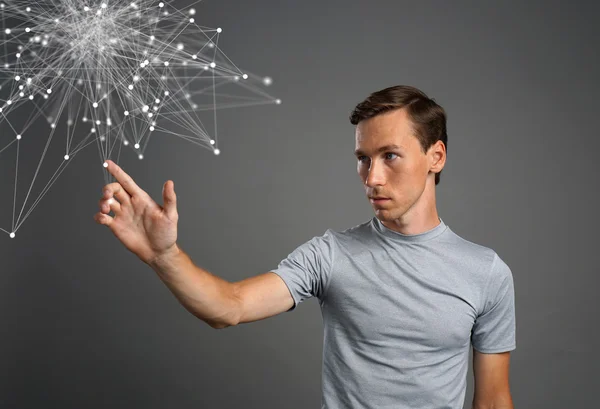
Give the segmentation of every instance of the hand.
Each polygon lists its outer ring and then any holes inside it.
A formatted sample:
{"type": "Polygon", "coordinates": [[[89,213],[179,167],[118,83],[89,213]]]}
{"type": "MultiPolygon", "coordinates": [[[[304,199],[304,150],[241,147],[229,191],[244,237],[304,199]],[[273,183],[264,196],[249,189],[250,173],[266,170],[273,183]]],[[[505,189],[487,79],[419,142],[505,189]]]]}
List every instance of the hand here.
{"type": "Polygon", "coordinates": [[[132,178],[128,175],[114,162],[107,160],[108,170],[118,181],[107,185],[103,189],[103,195],[99,203],[101,212],[94,214],[94,220],[99,224],[108,226],[114,234],[125,246],[129,250],[135,254],[143,261],[149,264],[156,258],[179,251],[176,244],[178,215],[176,207],[176,197],[173,181],[167,181],[163,187],[164,208],[159,205],[144,191],[136,185],[132,178]],[[114,218],[109,215],[110,211],[114,213],[114,218]]]}

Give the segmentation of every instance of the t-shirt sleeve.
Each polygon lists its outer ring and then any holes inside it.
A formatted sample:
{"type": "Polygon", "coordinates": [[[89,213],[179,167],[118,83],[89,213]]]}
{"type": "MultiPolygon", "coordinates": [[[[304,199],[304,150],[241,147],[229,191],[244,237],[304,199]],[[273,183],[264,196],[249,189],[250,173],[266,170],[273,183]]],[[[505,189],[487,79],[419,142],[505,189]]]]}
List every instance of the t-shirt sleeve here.
{"type": "Polygon", "coordinates": [[[329,229],[321,236],[313,237],[312,239],[298,247],[283,260],[279,264],[273,272],[281,277],[287,286],[294,301],[294,305],[287,311],[293,311],[299,303],[311,297],[323,298],[331,272],[333,261],[333,253],[334,249],[333,242],[333,232],[329,229]]]}
{"type": "Polygon", "coordinates": [[[485,353],[497,353],[510,351],[516,349],[516,326],[515,307],[514,284],[511,270],[499,256],[495,254],[485,294],[483,307],[475,321],[472,332],[472,344],[475,350],[485,353]]]}

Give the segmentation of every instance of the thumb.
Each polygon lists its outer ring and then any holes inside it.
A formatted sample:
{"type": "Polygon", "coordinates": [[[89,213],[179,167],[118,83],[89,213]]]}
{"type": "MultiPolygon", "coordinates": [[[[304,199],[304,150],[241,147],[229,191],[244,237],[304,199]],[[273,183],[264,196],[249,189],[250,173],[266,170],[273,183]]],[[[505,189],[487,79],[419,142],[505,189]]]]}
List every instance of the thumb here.
{"type": "Polygon", "coordinates": [[[177,214],[177,210],[176,206],[177,204],[177,200],[174,188],[174,182],[169,180],[164,184],[162,193],[163,195],[164,208],[167,215],[171,218],[175,217],[177,214]]]}

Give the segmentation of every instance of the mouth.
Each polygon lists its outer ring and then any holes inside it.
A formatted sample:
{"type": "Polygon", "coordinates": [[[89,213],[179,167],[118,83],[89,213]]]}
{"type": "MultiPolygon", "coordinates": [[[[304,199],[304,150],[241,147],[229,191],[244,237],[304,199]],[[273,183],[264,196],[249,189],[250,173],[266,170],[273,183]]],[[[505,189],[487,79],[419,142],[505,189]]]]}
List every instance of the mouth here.
{"type": "Polygon", "coordinates": [[[370,199],[371,203],[378,204],[383,203],[392,199],[384,197],[370,197],[370,199]]]}

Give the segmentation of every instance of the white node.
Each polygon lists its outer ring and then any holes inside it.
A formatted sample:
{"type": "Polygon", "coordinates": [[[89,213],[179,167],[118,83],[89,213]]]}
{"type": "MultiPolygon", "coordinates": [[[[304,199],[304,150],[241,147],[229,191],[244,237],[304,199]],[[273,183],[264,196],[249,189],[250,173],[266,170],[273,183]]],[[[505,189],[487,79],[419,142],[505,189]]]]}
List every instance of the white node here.
{"type": "Polygon", "coordinates": [[[143,159],[143,155],[141,154],[137,157],[141,160],[143,159]]]}
{"type": "Polygon", "coordinates": [[[54,129],[56,125],[53,123],[49,126],[53,129],[54,129]]]}
{"type": "Polygon", "coordinates": [[[275,103],[276,101],[276,104],[281,104],[281,100],[280,99],[276,99],[275,103]]]}
{"type": "Polygon", "coordinates": [[[215,68],[216,64],[213,62],[211,62],[210,65],[210,67],[215,68]]]}
{"type": "Polygon", "coordinates": [[[219,155],[220,154],[220,150],[219,149],[215,149],[214,152],[215,155],[219,155]]]}
{"type": "Polygon", "coordinates": [[[159,3],[159,8],[163,8],[164,7],[164,3],[160,2],[162,3],[159,3]]]}
{"type": "Polygon", "coordinates": [[[6,101],[7,105],[11,105],[12,104],[12,100],[8,100],[6,101]]]}
{"type": "Polygon", "coordinates": [[[15,233],[13,232],[10,233],[10,238],[14,238],[15,237],[15,233]]]}
{"type": "Polygon", "coordinates": [[[169,94],[169,91],[165,91],[164,94],[166,96],[170,95],[169,94]]]}
{"type": "Polygon", "coordinates": [[[83,117],[82,120],[82,122],[87,122],[87,117],[83,117]]]}
{"type": "Polygon", "coordinates": [[[18,140],[22,139],[22,135],[18,134],[19,135],[16,135],[17,140],[18,140]]]}
{"type": "Polygon", "coordinates": [[[70,126],[74,125],[73,124],[73,120],[72,119],[68,119],[67,121],[67,125],[70,126]]]}
{"type": "Polygon", "coordinates": [[[95,108],[99,107],[98,106],[98,103],[96,102],[95,102],[91,105],[95,108]]]}
{"type": "Polygon", "coordinates": [[[20,80],[20,76],[16,75],[18,76],[15,76],[15,80],[18,81],[20,80]]]}
{"type": "Polygon", "coordinates": [[[23,85],[19,85],[19,89],[22,90],[24,89],[24,86],[23,85]]]}
{"type": "Polygon", "coordinates": [[[106,162],[104,162],[103,165],[104,168],[107,168],[108,167],[108,163],[106,162]]]}
{"type": "Polygon", "coordinates": [[[179,50],[183,50],[184,49],[184,45],[181,43],[180,42],[177,46],[178,51],[179,50]]]}
{"type": "Polygon", "coordinates": [[[151,112],[150,113],[149,111],[148,116],[150,119],[153,115],[153,113],[151,112]]]}
{"type": "Polygon", "coordinates": [[[85,10],[86,12],[90,10],[91,9],[87,6],[85,6],[84,8],[84,12],[85,10]]]}
{"type": "Polygon", "coordinates": [[[215,140],[211,139],[210,142],[211,145],[214,145],[215,144],[215,140]]]}
{"type": "Polygon", "coordinates": [[[129,115],[129,111],[124,111],[124,115],[127,116],[129,115]]]}
{"type": "Polygon", "coordinates": [[[243,74],[242,77],[243,79],[247,79],[248,77],[248,75],[247,74],[243,74]]]}
{"type": "Polygon", "coordinates": [[[22,92],[20,92],[19,95],[20,97],[24,97],[25,94],[22,92]]]}
{"type": "Polygon", "coordinates": [[[150,126],[149,130],[152,131],[156,130],[155,129],[155,127],[154,126],[150,126]]]}
{"type": "Polygon", "coordinates": [[[106,9],[107,8],[107,4],[106,3],[102,3],[101,6],[101,8],[106,9]]]}
{"type": "Polygon", "coordinates": [[[133,90],[134,86],[133,84],[130,84],[128,87],[129,90],[133,90]]]}
{"type": "Polygon", "coordinates": [[[217,28],[217,33],[221,33],[222,32],[222,28],[217,28]]]}
{"type": "Polygon", "coordinates": [[[35,99],[34,98],[34,96],[33,95],[29,95],[28,99],[29,98],[31,100],[35,99]]]}
{"type": "Polygon", "coordinates": [[[30,6],[29,8],[28,6],[26,9],[27,12],[30,12],[31,10],[30,6]]]}
{"type": "Polygon", "coordinates": [[[96,120],[96,125],[100,125],[101,123],[101,121],[100,120],[96,120]]]}
{"type": "Polygon", "coordinates": [[[165,66],[168,66],[169,64],[168,60],[167,62],[166,60],[164,63],[165,66]]]}
{"type": "Polygon", "coordinates": [[[101,136],[100,139],[101,142],[104,142],[105,141],[105,137],[103,136],[101,136]]]}
{"type": "Polygon", "coordinates": [[[156,102],[157,104],[160,103],[160,99],[156,98],[155,100],[155,104],[156,102]]]}
{"type": "Polygon", "coordinates": [[[270,77],[266,77],[263,79],[263,83],[268,86],[272,84],[272,79],[270,77]]]}
{"type": "Polygon", "coordinates": [[[134,146],[135,149],[139,149],[140,146],[137,142],[134,146]]]}
{"type": "Polygon", "coordinates": [[[138,77],[137,75],[133,77],[134,82],[137,82],[139,79],[139,75],[138,77]]]}
{"type": "Polygon", "coordinates": [[[69,158],[69,155],[65,155],[64,158],[66,160],[70,159],[69,158]]]}
{"type": "Polygon", "coordinates": [[[189,10],[189,14],[191,15],[195,15],[196,11],[194,8],[192,8],[189,10]]]}
{"type": "Polygon", "coordinates": [[[8,27],[5,31],[6,34],[11,34],[11,29],[8,29],[8,27]]]}
{"type": "Polygon", "coordinates": [[[96,131],[96,129],[95,128],[91,128],[91,133],[95,133],[96,131]]]}
{"type": "Polygon", "coordinates": [[[154,106],[153,109],[155,111],[159,110],[158,109],[158,106],[154,106]]]}
{"type": "Polygon", "coordinates": [[[16,58],[20,58],[21,54],[19,53],[17,53],[16,56],[16,58]]]}
{"type": "Polygon", "coordinates": [[[46,99],[48,99],[48,95],[44,94],[43,93],[43,98],[46,99]]]}
{"type": "Polygon", "coordinates": [[[126,146],[130,145],[128,144],[130,143],[126,140],[124,140],[123,144],[126,146]]]}
{"type": "Polygon", "coordinates": [[[148,105],[144,105],[146,106],[143,106],[142,110],[143,112],[147,112],[149,110],[149,106],[148,105]]]}
{"type": "Polygon", "coordinates": [[[24,29],[26,30],[25,31],[28,33],[32,30],[28,27],[24,29]]]}
{"type": "Polygon", "coordinates": [[[52,89],[47,89],[47,93],[49,94],[52,93],[52,89]]]}
{"type": "Polygon", "coordinates": [[[189,21],[190,23],[194,23],[195,19],[194,18],[190,18],[189,21]]]}
{"type": "Polygon", "coordinates": [[[197,55],[195,53],[193,56],[192,54],[192,59],[196,60],[197,59],[197,55]]]}

